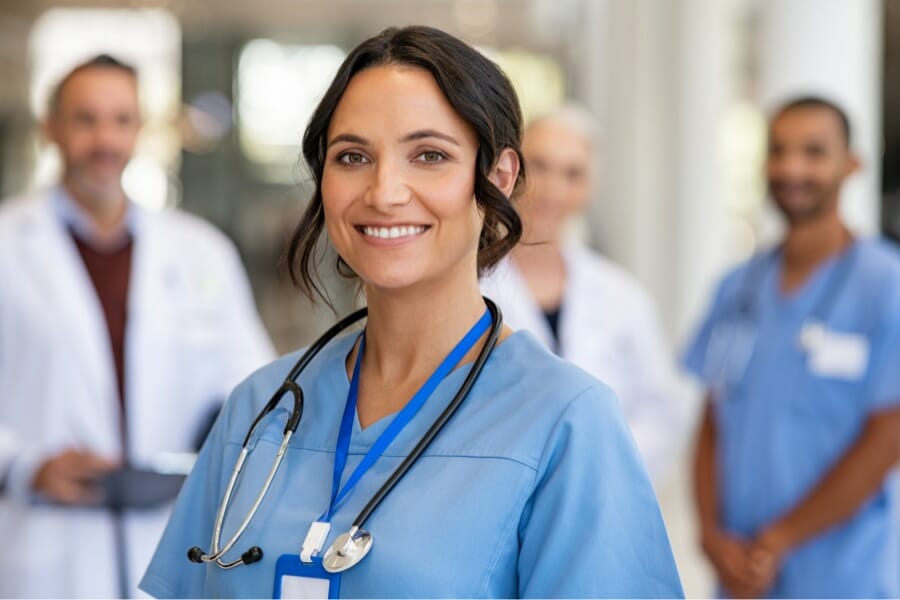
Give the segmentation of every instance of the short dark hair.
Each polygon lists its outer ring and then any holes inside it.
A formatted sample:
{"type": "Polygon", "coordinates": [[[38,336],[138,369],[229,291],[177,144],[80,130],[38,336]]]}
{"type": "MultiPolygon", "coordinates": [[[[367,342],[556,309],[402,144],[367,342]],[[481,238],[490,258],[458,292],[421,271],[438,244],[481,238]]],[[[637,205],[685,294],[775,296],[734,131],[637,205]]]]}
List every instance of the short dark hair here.
{"type": "Polygon", "coordinates": [[[66,74],[55,87],[49,99],[48,108],[48,114],[52,115],[57,112],[64,87],[75,75],[86,70],[98,68],[117,70],[126,74],[133,78],[136,82],[138,77],[137,70],[133,66],[114,57],[108,54],[99,54],[77,65],[66,74]]]}
{"type": "Polygon", "coordinates": [[[812,95],[808,95],[795,98],[783,104],[779,108],[774,114],[771,122],[774,123],[778,118],[793,110],[809,108],[816,108],[825,109],[832,112],[838,119],[846,146],[850,147],[852,138],[851,136],[852,132],[849,118],[845,110],[835,102],[824,97],[812,95]]]}
{"type": "MultiPolygon", "coordinates": [[[[352,78],[364,69],[387,65],[410,66],[424,69],[430,73],[455,111],[474,131],[478,140],[474,189],[476,202],[485,216],[478,247],[478,274],[497,263],[521,238],[522,224],[510,198],[495,186],[490,178],[490,173],[504,148],[512,148],[519,158],[520,168],[512,196],[516,195],[524,180],[524,159],[521,152],[522,116],[517,96],[511,83],[499,67],[471,46],[440,30],[424,26],[411,26],[402,28],[389,28],[358,45],[345,59],[312,116],[303,137],[302,152],[315,182],[315,191],[292,236],[287,255],[288,267],[293,282],[312,300],[317,296],[330,304],[317,273],[317,250],[324,227],[324,215],[321,186],[325,162],[328,129],[335,110],[352,78]]],[[[356,276],[338,256],[338,271],[348,276],[356,276]]]]}

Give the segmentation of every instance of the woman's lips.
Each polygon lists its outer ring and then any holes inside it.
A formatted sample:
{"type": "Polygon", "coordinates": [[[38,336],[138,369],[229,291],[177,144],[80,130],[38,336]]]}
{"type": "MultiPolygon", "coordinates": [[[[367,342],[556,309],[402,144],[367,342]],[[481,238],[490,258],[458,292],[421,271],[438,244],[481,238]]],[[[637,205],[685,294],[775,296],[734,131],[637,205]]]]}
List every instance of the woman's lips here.
{"type": "Polygon", "coordinates": [[[416,238],[420,236],[430,229],[429,225],[399,224],[397,225],[364,225],[356,226],[356,229],[369,241],[379,243],[401,243],[416,238]]]}

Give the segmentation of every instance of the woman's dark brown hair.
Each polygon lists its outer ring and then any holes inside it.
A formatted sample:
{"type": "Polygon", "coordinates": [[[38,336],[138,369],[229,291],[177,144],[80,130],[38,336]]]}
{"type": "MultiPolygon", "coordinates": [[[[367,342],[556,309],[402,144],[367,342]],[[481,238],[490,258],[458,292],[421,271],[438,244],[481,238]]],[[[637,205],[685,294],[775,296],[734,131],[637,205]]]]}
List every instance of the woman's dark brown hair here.
{"type": "MultiPolygon", "coordinates": [[[[524,160],[521,152],[522,118],[517,96],[510,82],[498,66],[464,42],[440,30],[423,26],[390,28],[360,44],[346,58],[312,116],[303,138],[303,156],[313,175],[315,191],[291,239],[287,259],[292,281],[312,300],[317,295],[327,302],[317,271],[317,249],[325,225],[321,186],[326,154],[328,129],[333,115],[352,77],[367,68],[387,65],[410,66],[424,69],[432,75],[455,111],[473,128],[478,140],[478,149],[475,167],[474,196],[485,218],[478,249],[478,270],[479,274],[497,263],[518,241],[522,232],[522,225],[510,199],[489,180],[491,171],[504,148],[511,148],[519,157],[520,168],[513,196],[524,180],[524,160]]],[[[347,267],[339,257],[339,271],[347,267]]]]}

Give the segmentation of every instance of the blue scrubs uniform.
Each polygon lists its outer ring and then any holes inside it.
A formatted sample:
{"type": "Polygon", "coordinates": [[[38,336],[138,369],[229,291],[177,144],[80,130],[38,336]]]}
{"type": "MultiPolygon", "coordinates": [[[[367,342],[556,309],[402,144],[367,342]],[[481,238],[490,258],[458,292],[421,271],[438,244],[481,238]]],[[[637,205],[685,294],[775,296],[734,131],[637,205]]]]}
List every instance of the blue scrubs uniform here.
{"type": "MultiPolygon", "coordinates": [[[[720,522],[728,532],[750,539],[803,500],[856,441],[867,419],[875,413],[900,405],[900,254],[884,240],[858,240],[840,255],[823,264],[799,290],[786,296],[779,289],[781,262],[777,251],[758,256],[726,277],[718,289],[713,306],[686,354],[685,365],[705,381],[712,391],[717,437],[720,522]]],[[[890,479],[846,522],[806,542],[788,555],[770,596],[775,597],[900,597],[900,579],[896,514],[896,487],[890,479]]]]}
{"type": "MultiPolygon", "coordinates": [[[[527,332],[516,332],[496,347],[471,393],[452,420],[365,524],[375,543],[366,559],[341,575],[340,597],[681,597],[683,593],[655,495],[612,391],[582,371],[556,358],[527,332]]],[[[189,562],[185,551],[196,544],[208,550],[216,512],[247,427],[299,356],[292,354],[258,371],[234,391],[186,483],[140,588],[157,597],[271,597],[277,558],[284,553],[297,554],[308,529],[329,504],[336,439],[349,385],[344,364],[356,335],[333,340],[300,376],[306,399],[305,413],[280,471],[253,522],[226,560],[233,560],[253,544],[265,551],[261,562],[228,570],[189,562]]],[[[325,548],[350,527],[351,521],[416,443],[459,388],[470,366],[452,372],[336,511],[325,548]]],[[[280,441],[287,410],[279,408],[279,416],[271,418],[253,452],[225,523],[223,541],[231,535],[260,488],[280,441]]],[[[344,480],[393,418],[393,414],[363,429],[355,422],[344,480]]]]}

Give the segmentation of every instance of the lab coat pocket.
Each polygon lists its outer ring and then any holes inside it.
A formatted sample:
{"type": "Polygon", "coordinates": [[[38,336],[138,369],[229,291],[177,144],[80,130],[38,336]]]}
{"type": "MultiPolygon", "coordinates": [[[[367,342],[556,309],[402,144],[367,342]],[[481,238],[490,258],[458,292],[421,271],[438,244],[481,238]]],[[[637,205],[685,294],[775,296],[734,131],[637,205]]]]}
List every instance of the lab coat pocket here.
{"type": "Polygon", "coordinates": [[[171,382],[171,389],[183,402],[192,403],[198,402],[207,407],[211,401],[222,401],[234,382],[226,382],[222,377],[228,374],[225,368],[228,349],[226,333],[227,323],[222,322],[214,310],[180,306],[174,312],[169,339],[163,338],[163,347],[168,348],[168,359],[169,371],[165,375],[166,380],[171,382]]]}
{"type": "Polygon", "coordinates": [[[176,332],[181,342],[187,347],[208,346],[217,344],[224,336],[225,329],[228,325],[225,321],[218,307],[194,304],[182,306],[177,310],[175,321],[177,327],[176,332]]]}

